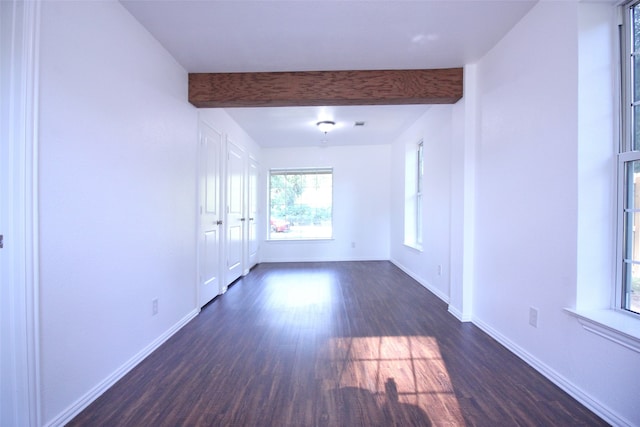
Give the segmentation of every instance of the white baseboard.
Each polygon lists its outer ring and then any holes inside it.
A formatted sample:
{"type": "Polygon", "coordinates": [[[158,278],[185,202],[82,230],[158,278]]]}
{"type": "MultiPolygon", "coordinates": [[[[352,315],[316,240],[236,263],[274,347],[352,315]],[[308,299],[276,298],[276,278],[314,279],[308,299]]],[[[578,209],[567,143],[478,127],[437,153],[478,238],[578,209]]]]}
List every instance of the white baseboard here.
{"type": "Polygon", "coordinates": [[[628,427],[633,427],[632,423],[622,418],[580,389],[556,371],[536,358],[503,335],[486,323],[474,316],[472,322],[479,328],[501,344],[549,380],[604,420],[613,426],[628,427]]]}
{"type": "MultiPolygon", "coordinates": [[[[465,322],[471,321],[475,325],[545,377],[594,413],[613,426],[626,427],[633,427],[634,424],[618,415],[585,392],[563,376],[536,358],[480,319],[475,316],[463,316],[461,312],[456,308],[449,304],[448,311],[459,320],[465,322]]],[[[443,295],[441,291],[432,287],[396,260],[391,259],[391,262],[442,300],[448,304],[448,296],[443,295]]]]}
{"type": "Polygon", "coordinates": [[[45,425],[49,427],[63,426],[70,421],[136,366],[161,345],[190,321],[200,313],[200,309],[194,309],[159,337],[106,378],[89,391],[52,420],[45,425]]]}
{"type": "Polygon", "coordinates": [[[339,262],[370,261],[390,261],[386,258],[359,257],[341,258],[343,259],[330,258],[320,258],[316,257],[312,258],[297,257],[295,258],[271,258],[261,259],[261,264],[278,263],[308,263],[315,262],[339,262]]]}
{"type": "Polygon", "coordinates": [[[428,290],[435,295],[440,299],[449,305],[449,296],[444,293],[440,290],[434,287],[429,283],[413,273],[412,271],[402,265],[401,263],[394,259],[389,260],[404,272],[411,277],[428,290]]]}
{"type": "Polygon", "coordinates": [[[463,322],[472,322],[472,315],[463,315],[463,313],[455,307],[449,304],[449,296],[422,279],[395,259],[391,259],[390,261],[404,272],[415,280],[443,301],[448,304],[448,312],[450,313],[460,321],[463,322]]]}

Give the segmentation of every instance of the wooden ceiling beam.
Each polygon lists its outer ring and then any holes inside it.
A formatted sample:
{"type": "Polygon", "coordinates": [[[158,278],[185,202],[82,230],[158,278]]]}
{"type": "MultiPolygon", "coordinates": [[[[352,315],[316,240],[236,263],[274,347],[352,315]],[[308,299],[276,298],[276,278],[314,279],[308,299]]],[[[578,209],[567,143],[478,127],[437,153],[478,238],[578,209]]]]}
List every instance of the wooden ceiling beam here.
{"type": "Polygon", "coordinates": [[[246,73],[189,73],[189,103],[201,108],[256,107],[346,105],[389,105],[412,104],[453,104],[463,97],[463,68],[450,68],[444,69],[361,71],[276,72],[246,73]]]}

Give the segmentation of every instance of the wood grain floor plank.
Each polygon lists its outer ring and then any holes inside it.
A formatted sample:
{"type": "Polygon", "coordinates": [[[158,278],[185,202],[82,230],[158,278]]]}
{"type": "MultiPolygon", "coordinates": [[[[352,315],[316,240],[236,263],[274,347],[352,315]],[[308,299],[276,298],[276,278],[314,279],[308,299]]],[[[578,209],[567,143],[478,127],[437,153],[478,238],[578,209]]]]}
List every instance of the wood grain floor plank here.
{"type": "Polygon", "coordinates": [[[261,264],[230,287],[226,294],[215,299],[193,320],[71,421],[69,426],[463,426],[602,426],[604,422],[472,324],[461,323],[448,313],[445,304],[389,262],[365,262],[261,264]]]}

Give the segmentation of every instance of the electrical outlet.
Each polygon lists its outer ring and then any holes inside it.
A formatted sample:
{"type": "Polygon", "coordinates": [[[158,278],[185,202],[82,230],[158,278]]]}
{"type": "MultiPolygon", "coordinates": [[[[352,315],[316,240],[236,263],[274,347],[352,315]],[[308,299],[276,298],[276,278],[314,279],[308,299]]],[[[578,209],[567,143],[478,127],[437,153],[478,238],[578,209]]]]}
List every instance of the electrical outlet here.
{"type": "Polygon", "coordinates": [[[158,298],[154,298],[152,301],[152,315],[157,315],[158,313],[158,298]]]}
{"type": "Polygon", "coordinates": [[[355,249],[356,245],[356,244],[353,240],[351,243],[351,248],[355,249]]]}
{"type": "Polygon", "coordinates": [[[533,307],[530,307],[529,314],[529,324],[534,327],[537,328],[538,324],[538,309],[533,307]]]}
{"type": "Polygon", "coordinates": [[[438,274],[438,276],[441,276],[442,274],[442,265],[438,265],[438,270],[437,268],[438,274]]]}

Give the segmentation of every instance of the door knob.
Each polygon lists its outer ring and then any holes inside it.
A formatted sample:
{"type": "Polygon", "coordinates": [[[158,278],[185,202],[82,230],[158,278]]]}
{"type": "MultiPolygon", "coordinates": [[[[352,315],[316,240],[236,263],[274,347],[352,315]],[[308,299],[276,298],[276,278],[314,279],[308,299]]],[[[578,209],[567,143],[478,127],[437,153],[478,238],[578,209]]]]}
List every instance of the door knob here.
{"type": "Polygon", "coordinates": [[[217,220],[216,223],[216,225],[222,225],[223,223],[223,221],[221,220],[217,220]]]}
{"type": "Polygon", "coordinates": [[[245,218],[243,217],[239,219],[241,220],[240,221],[244,222],[245,220],[245,218]]]}
{"type": "Polygon", "coordinates": [[[250,216],[249,220],[252,221],[255,219],[251,217],[250,216]]]}

